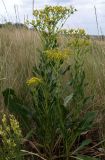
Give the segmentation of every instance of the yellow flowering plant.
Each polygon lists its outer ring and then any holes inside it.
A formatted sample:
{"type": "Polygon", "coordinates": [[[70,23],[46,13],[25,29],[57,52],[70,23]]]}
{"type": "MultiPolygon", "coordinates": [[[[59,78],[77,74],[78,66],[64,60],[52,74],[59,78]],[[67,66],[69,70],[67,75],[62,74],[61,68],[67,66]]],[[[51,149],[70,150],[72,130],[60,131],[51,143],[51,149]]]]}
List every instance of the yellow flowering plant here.
{"type": "MultiPolygon", "coordinates": [[[[31,93],[34,106],[35,114],[35,118],[34,118],[36,126],[35,128],[36,130],[35,134],[37,138],[37,141],[39,141],[43,147],[43,156],[46,155],[47,159],[52,159],[56,146],[57,148],[56,152],[60,154],[67,155],[63,159],[69,160],[72,153],[72,149],[74,144],[83,131],[86,131],[90,126],[91,128],[92,121],[94,117],[94,113],[90,113],[82,117],[81,116],[81,110],[85,105],[86,101],[87,103],[87,98],[84,93],[85,83],[85,74],[83,68],[83,60],[80,61],[80,48],[86,46],[87,46],[88,37],[85,31],[81,29],[75,30],[71,30],[66,32],[66,36],[72,38],[68,40],[69,42],[67,48],[60,49],[57,39],[58,34],[60,34],[60,31],[67,19],[72,14],[76,11],[73,7],[53,6],[47,6],[43,9],[39,10],[35,10],[33,14],[34,14],[35,18],[31,23],[35,30],[41,34],[42,41],[44,41],[44,50],[40,54],[40,58],[39,65],[34,67],[33,73],[34,77],[42,77],[43,81],[42,85],[38,85],[33,89],[32,87],[31,93]],[[73,66],[71,65],[67,66],[67,67],[62,73],[62,66],[65,62],[70,56],[72,52],[75,58],[73,66]],[[62,80],[63,76],[68,70],[70,74],[70,81],[66,83],[62,87],[62,80]],[[67,96],[64,95],[68,89],[72,92],[67,96]],[[86,121],[88,121],[88,125],[85,124],[86,121]],[[88,118],[91,117],[91,120],[88,118]]],[[[36,83],[36,79],[28,81],[28,84],[36,83]]],[[[60,159],[60,156],[57,157],[60,159]]]]}
{"type": "Polygon", "coordinates": [[[19,160],[23,160],[23,158],[20,150],[21,150],[22,134],[22,132],[20,128],[19,123],[15,118],[13,115],[11,115],[7,118],[8,117],[4,114],[3,113],[2,120],[2,124],[0,126],[0,136],[1,140],[0,149],[0,160],[13,160],[11,159],[19,160]]]}
{"type": "Polygon", "coordinates": [[[70,16],[72,14],[77,10],[71,6],[70,7],[58,6],[45,6],[45,8],[43,9],[38,10],[34,10],[33,14],[35,18],[35,19],[31,21],[33,22],[27,22],[32,24],[31,25],[35,28],[35,30],[39,31],[42,35],[44,40],[45,46],[46,49],[51,48],[55,48],[57,45],[57,35],[58,31],[62,28],[66,21],[70,16]]]}
{"type": "Polygon", "coordinates": [[[74,49],[77,49],[78,48],[82,50],[83,48],[83,50],[89,48],[91,45],[91,40],[89,36],[84,29],[77,28],[79,29],[68,29],[70,30],[64,29],[59,31],[60,34],[66,36],[68,39],[68,46],[74,49]]]}
{"type": "MultiPolygon", "coordinates": [[[[70,29],[72,30],[68,30],[68,35],[69,35],[76,40],[77,38],[78,40],[78,42],[81,48],[83,45],[84,47],[89,45],[90,43],[90,37],[89,36],[84,29],[70,29]]],[[[71,41],[71,43],[72,43],[72,42],[71,41]]],[[[74,43],[73,42],[73,44],[74,44],[74,43]]]]}
{"type": "Polygon", "coordinates": [[[55,28],[56,26],[60,21],[61,20],[65,20],[67,18],[77,10],[75,9],[71,6],[70,7],[56,6],[45,6],[45,8],[40,10],[34,10],[33,15],[35,16],[35,20],[32,21],[32,25],[34,25],[35,29],[37,29],[39,31],[43,31],[50,32],[55,29],[55,30],[58,28],[55,28]]]}
{"type": "MultiPolygon", "coordinates": [[[[32,87],[31,93],[33,101],[35,113],[36,131],[38,140],[44,145],[44,149],[50,153],[51,155],[51,149],[53,146],[55,142],[56,130],[59,125],[58,119],[59,119],[57,115],[56,115],[58,111],[60,106],[58,102],[60,101],[62,92],[60,91],[62,87],[60,82],[61,76],[60,71],[62,64],[69,58],[70,52],[68,48],[60,50],[59,51],[57,37],[60,29],[62,28],[66,21],[76,10],[74,7],[70,6],[71,7],[57,6],[45,6],[45,8],[44,9],[36,10],[32,13],[36,19],[32,20],[31,24],[34,28],[41,36],[42,42],[44,42],[43,45],[44,51],[40,52],[40,59],[39,64],[38,66],[34,66],[33,74],[33,78],[27,81],[28,86],[29,85],[34,84],[35,88],[33,89],[32,87]],[[39,79],[36,79],[36,77],[41,77],[41,81],[39,83],[39,79]],[[36,82],[38,82],[37,85],[36,84],[35,86],[36,82]]],[[[61,108],[64,109],[63,105],[61,108]]]]}

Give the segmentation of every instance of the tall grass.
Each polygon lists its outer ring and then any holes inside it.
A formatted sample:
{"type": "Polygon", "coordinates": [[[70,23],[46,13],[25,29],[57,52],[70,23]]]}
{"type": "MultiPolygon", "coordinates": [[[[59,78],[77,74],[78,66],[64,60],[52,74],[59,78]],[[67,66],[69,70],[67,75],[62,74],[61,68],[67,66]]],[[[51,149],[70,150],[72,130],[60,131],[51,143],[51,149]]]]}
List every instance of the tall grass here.
{"type": "Polygon", "coordinates": [[[100,106],[100,110],[102,105],[104,105],[105,97],[104,95],[105,91],[104,78],[105,80],[105,62],[104,64],[105,56],[105,46],[104,48],[105,41],[103,41],[93,40],[92,43],[91,53],[87,55],[85,62],[86,62],[85,65],[87,76],[87,77],[89,81],[89,90],[93,90],[95,95],[95,101],[96,101],[94,105],[94,106],[100,106]]]}
{"type": "MultiPolygon", "coordinates": [[[[42,47],[41,46],[40,39],[37,33],[33,31],[25,29],[18,29],[14,27],[8,27],[4,28],[1,28],[0,31],[0,109],[2,106],[2,99],[1,94],[4,89],[10,87],[14,88],[20,96],[22,96],[23,92],[21,92],[24,85],[27,78],[31,76],[32,72],[32,68],[35,63],[37,63],[37,49],[42,47]]],[[[28,98],[26,94],[24,98],[28,98]]]]}

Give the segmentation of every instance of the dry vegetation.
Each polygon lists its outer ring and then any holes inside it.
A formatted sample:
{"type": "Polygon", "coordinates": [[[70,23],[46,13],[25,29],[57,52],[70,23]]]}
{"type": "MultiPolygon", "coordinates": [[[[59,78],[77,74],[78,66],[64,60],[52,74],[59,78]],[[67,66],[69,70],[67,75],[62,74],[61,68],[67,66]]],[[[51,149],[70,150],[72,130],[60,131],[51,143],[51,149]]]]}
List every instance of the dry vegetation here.
{"type": "MultiPolygon", "coordinates": [[[[8,28],[4,28],[0,29],[0,93],[5,89],[9,87],[15,88],[18,94],[19,92],[19,95],[24,94],[20,92],[25,88],[23,88],[27,78],[31,76],[32,74],[32,68],[35,63],[37,63],[37,50],[40,46],[41,47],[40,39],[37,33],[36,32],[25,29],[18,29],[14,27],[6,27],[8,28]]],[[[0,108],[2,107],[2,97],[0,94],[0,108]]]]}

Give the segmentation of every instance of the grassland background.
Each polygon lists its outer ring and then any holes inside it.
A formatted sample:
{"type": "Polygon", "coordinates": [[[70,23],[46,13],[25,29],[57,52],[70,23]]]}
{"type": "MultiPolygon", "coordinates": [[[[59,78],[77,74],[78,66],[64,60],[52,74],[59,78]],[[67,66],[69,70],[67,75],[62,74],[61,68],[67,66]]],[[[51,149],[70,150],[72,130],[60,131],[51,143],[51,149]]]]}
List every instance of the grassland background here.
{"type": "MultiPolygon", "coordinates": [[[[10,87],[15,89],[20,96],[22,96],[24,92],[24,86],[27,78],[31,76],[32,72],[32,68],[35,63],[37,62],[37,49],[41,46],[39,37],[37,33],[24,29],[19,29],[8,27],[10,28],[4,28],[0,29],[0,94],[6,88],[10,87]]],[[[0,108],[4,107],[3,106],[2,95],[0,95],[0,108]]],[[[27,95],[24,95],[24,100],[27,99],[27,95]]]]}

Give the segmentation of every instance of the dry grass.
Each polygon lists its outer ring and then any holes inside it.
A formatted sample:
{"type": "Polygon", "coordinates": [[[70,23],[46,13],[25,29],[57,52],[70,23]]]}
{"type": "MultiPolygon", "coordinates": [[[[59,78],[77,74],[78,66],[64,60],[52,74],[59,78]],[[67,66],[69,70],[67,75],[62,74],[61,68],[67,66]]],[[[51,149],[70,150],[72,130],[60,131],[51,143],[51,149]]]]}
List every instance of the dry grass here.
{"type": "Polygon", "coordinates": [[[32,69],[33,65],[37,62],[37,48],[39,48],[41,44],[40,43],[40,39],[37,33],[30,31],[26,29],[19,29],[8,27],[10,28],[4,28],[0,29],[0,105],[1,107],[2,103],[1,93],[5,88],[10,87],[14,88],[19,94],[23,94],[24,86],[26,80],[32,73],[32,69]],[[20,91],[21,89],[21,93],[20,91]]]}
{"type": "Polygon", "coordinates": [[[101,106],[105,104],[105,47],[102,45],[105,44],[105,41],[98,41],[96,40],[94,41],[93,42],[92,48],[90,54],[87,55],[86,60],[86,64],[85,62],[87,77],[89,82],[90,90],[94,91],[95,97],[95,101],[98,101],[94,103],[97,103],[93,105],[97,106],[101,106]]]}

